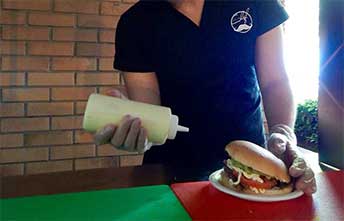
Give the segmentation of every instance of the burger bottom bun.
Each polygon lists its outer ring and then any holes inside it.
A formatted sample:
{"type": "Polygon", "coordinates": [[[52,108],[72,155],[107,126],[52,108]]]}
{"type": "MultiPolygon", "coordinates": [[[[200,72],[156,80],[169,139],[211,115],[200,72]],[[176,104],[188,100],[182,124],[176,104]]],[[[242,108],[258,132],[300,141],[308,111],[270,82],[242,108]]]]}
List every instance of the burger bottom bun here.
{"type": "MultiPolygon", "coordinates": [[[[283,195],[289,193],[293,190],[293,188],[291,184],[288,185],[282,188],[276,189],[268,189],[264,191],[266,192],[262,193],[258,193],[260,194],[258,195],[283,195]]],[[[255,192],[249,189],[244,189],[243,192],[250,194],[256,194],[256,195],[259,194],[255,192]]]]}
{"type": "Polygon", "coordinates": [[[292,184],[290,184],[288,185],[283,188],[277,189],[268,189],[263,193],[257,193],[247,188],[243,188],[239,185],[235,186],[230,183],[228,175],[226,174],[224,170],[222,170],[220,175],[221,175],[218,181],[219,181],[219,183],[228,188],[233,190],[245,193],[257,195],[281,195],[289,193],[293,190],[292,184]]]}

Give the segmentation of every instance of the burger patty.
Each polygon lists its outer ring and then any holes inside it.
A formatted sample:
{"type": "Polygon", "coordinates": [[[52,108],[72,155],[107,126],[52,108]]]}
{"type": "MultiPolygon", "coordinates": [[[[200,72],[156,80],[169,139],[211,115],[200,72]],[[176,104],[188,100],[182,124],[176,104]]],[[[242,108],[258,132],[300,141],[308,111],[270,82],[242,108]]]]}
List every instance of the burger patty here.
{"type": "Polygon", "coordinates": [[[236,182],[237,178],[233,173],[233,170],[228,167],[227,164],[226,160],[223,161],[224,165],[224,170],[228,176],[228,177],[234,181],[235,180],[236,182]]]}

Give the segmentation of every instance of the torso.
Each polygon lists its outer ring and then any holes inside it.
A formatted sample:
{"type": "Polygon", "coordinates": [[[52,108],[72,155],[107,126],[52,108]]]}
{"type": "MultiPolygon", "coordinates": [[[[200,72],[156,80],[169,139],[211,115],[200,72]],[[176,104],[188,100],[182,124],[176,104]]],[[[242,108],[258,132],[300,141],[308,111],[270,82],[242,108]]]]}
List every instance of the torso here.
{"type": "Polygon", "coordinates": [[[251,1],[228,1],[220,2],[205,1],[198,24],[167,2],[156,3],[150,13],[154,13],[151,17],[151,45],[150,49],[160,87],[162,105],[171,107],[173,113],[179,116],[181,124],[190,127],[190,133],[186,134],[181,133],[177,135],[176,139],[161,147],[154,147],[145,154],[145,163],[162,163],[181,168],[209,168],[216,169],[225,157],[224,148],[229,141],[237,139],[248,140],[263,146],[264,142],[262,119],[260,109],[260,93],[254,66],[254,56],[256,33],[254,24],[255,16],[255,3],[251,1]]]}

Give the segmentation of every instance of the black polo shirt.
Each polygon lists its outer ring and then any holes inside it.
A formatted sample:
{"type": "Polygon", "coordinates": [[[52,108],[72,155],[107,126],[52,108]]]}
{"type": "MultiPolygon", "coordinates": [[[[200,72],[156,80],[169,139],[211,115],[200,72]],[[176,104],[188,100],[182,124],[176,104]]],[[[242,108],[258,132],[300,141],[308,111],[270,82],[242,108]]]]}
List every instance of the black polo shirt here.
{"type": "Polygon", "coordinates": [[[172,167],[178,181],[198,179],[214,170],[222,167],[221,163],[226,157],[224,150],[225,145],[232,140],[241,139],[248,140],[260,145],[264,145],[265,141],[260,105],[261,101],[254,62],[255,44],[256,38],[287,20],[287,14],[277,0],[240,1],[236,0],[205,1],[200,26],[196,26],[193,22],[174,8],[167,1],[140,1],[122,15],[117,28],[116,39],[116,50],[114,67],[119,70],[131,72],[155,72],[159,82],[162,105],[171,107],[173,113],[179,116],[181,124],[191,128],[189,133],[179,133],[175,140],[169,141],[164,145],[155,147],[145,153],[144,163],[162,163],[172,167]]]}

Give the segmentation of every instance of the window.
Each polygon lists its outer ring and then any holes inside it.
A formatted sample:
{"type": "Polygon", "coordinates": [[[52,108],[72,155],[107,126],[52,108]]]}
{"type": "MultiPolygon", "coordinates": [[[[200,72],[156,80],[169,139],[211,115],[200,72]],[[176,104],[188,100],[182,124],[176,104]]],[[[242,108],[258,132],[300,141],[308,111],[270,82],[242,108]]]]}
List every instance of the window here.
{"type": "Polygon", "coordinates": [[[319,0],[285,0],[284,4],[290,17],[285,24],[284,49],[284,56],[285,64],[294,94],[295,99],[298,104],[301,103],[307,99],[311,99],[316,100],[318,96],[319,57],[319,0]]]}

